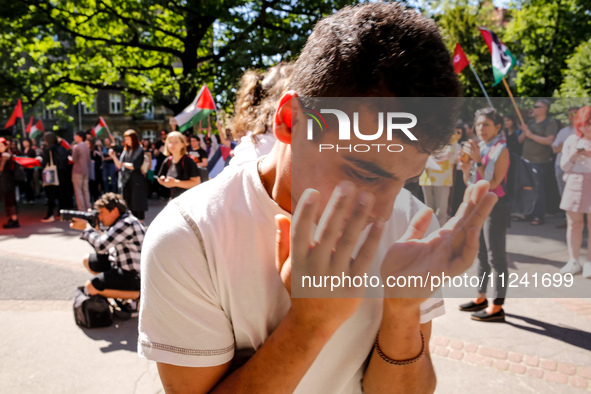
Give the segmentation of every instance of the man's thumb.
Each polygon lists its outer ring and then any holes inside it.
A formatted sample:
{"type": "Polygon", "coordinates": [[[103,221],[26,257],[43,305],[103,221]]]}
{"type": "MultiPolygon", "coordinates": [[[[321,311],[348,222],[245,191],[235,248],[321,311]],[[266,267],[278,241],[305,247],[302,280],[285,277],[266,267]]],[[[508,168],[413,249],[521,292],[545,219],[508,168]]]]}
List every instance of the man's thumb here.
{"type": "Polygon", "coordinates": [[[425,234],[428,228],[433,216],[433,210],[429,208],[424,208],[415,215],[412,219],[407,230],[403,236],[399,240],[399,242],[403,242],[414,239],[421,239],[425,234]]]}

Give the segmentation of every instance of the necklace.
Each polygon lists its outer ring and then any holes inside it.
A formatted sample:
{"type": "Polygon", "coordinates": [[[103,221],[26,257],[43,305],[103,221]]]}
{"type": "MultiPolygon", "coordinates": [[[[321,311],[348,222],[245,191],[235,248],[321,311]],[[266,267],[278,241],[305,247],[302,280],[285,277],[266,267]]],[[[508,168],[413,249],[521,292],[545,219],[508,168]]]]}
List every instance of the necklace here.
{"type": "Polygon", "coordinates": [[[266,190],[267,188],[265,181],[263,177],[261,166],[262,166],[262,162],[264,161],[264,157],[257,162],[257,168],[258,174],[264,189],[266,190]]]}

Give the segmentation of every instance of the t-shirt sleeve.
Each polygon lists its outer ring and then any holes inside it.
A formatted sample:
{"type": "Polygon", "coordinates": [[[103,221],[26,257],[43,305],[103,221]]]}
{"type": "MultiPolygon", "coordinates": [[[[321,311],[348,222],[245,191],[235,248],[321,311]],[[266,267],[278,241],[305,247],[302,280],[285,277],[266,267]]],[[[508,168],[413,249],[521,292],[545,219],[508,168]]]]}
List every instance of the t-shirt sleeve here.
{"type": "Polygon", "coordinates": [[[176,204],[169,204],[154,221],[146,235],[143,246],[141,262],[142,275],[138,346],[139,356],[158,362],[189,367],[204,367],[220,365],[230,361],[234,355],[234,337],[231,323],[220,304],[217,288],[212,277],[209,264],[201,248],[199,239],[180,213],[176,204]]]}
{"type": "Polygon", "coordinates": [[[198,177],[200,176],[198,168],[194,160],[193,160],[188,156],[186,156],[185,161],[185,172],[187,175],[187,180],[191,178],[198,177]]]}

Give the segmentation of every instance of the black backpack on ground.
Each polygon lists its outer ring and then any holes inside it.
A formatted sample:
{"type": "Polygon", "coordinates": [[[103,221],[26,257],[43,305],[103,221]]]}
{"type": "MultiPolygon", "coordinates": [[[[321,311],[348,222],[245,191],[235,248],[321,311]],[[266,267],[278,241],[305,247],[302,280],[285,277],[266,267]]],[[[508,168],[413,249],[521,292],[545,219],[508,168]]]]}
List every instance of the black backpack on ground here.
{"type": "Polygon", "coordinates": [[[73,307],[76,324],[81,327],[88,328],[105,327],[110,326],[113,322],[113,314],[110,303],[105,297],[98,295],[91,296],[87,294],[84,287],[77,287],[75,294],[73,307]]]}

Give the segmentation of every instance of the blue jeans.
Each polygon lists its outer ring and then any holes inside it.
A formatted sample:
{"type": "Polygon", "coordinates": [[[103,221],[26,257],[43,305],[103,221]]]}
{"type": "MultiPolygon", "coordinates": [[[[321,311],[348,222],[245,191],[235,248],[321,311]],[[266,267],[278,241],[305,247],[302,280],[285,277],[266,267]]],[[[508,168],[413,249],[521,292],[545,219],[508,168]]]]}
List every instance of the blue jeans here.
{"type": "Polygon", "coordinates": [[[550,163],[546,163],[540,164],[531,163],[534,170],[535,181],[536,183],[537,197],[535,205],[533,214],[535,218],[544,219],[546,211],[546,198],[545,177],[549,167],[550,163]]]}
{"type": "Polygon", "coordinates": [[[117,170],[114,162],[104,162],[103,167],[103,181],[105,189],[105,192],[112,192],[117,193],[118,189],[117,182],[117,170]]]}

